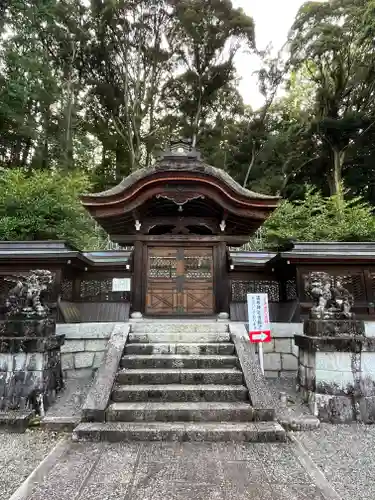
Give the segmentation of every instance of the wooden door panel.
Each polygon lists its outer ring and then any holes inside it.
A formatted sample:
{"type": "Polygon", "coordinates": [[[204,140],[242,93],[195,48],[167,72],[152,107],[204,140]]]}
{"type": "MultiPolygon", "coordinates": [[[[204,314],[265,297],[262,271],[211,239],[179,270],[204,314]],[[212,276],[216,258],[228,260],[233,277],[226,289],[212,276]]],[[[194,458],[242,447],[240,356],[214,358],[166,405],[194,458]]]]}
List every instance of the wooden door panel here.
{"type": "Polygon", "coordinates": [[[213,294],[213,253],[212,248],[193,248],[185,249],[180,247],[166,248],[155,247],[148,250],[146,313],[167,315],[172,314],[213,314],[214,299],[213,294]]]}

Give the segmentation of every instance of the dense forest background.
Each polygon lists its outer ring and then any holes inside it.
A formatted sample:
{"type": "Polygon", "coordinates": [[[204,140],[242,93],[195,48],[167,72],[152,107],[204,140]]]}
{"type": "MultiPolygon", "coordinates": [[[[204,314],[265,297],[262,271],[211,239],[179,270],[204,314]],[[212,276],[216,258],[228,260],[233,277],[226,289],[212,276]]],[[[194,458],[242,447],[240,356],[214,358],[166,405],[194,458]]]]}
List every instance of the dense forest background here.
{"type": "Polygon", "coordinates": [[[375,240],[375,100],[375,0],[333,0],[325,2],[306,2],[298,13],[283,51],[275,59],[269,51],[257,53],[253,20],[238,9],[234,9],[230,0],[23,0],[0,0],[0,239],[69,239],[82,248],[105,248],[105,237],[80,207],[77,194],[88,190],[99,191],[113,186],[134,170],[151,165],[159,151],[175,139],[187,137],[200,149],[207,162],[227,171],[243,186],[269,194],[279,194],[285,199],[280,208],[251,243],[254,248],[274,246],[287,239],[312,240],[375,240]],[[257,76],[265,104],[260,110],[245,105],[239,92],[235,60],[237,52],[245,49],[262,57],[262,66],[257,76]]]}

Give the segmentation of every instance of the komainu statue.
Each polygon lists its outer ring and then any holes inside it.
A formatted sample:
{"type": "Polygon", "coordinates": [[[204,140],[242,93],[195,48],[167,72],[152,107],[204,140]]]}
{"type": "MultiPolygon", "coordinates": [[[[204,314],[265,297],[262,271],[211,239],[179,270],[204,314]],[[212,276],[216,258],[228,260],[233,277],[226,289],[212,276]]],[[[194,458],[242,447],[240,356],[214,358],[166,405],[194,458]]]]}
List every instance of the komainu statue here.
{"type": "Polygon", "coordinates": [[[5,304],[7,317],[23,316],[29,318],[36,317],[42,318],[47,316],[49,312],[48,306],[44,305],[41,300],[41,293],[49,287],[53,280],[51,271],[45,270],[33,270],[27,275],[11,276],[4,279],[6,280],[15,283],[14,287],[10,289],[5,304]]]}
{"type": "Polygon", "coordinates": [[[334,279],[328,273],[322,272],[312,272],[309,276],[306,285],[306,294],[314,300],[314,304],[310,311],[310,317],[313,319],[319,319],[323,320],[332,319],[353,319],[353,314],[351,310],[354,301],[351,293],[344,287],[339,279],[336,280],[336,285],[334,286],[334,279]]]}

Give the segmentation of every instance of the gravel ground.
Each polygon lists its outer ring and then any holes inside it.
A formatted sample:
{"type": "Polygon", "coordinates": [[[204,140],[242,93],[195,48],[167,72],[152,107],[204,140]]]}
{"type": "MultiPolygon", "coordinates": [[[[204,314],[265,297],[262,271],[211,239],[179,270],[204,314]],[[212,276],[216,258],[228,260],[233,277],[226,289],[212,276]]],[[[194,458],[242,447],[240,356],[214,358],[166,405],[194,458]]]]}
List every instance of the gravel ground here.
{"type": "Polygon", "coordinates": [[[296,435],[314,461],[321,469],[338,494],[345,500],[373,500],[375,496],[375,426],[367,426],[358,424],[346,425],[339,425],[321,424],[321,428],[316,431],[301,432],[296,435]]]}
{"type": "Polygon", "coordinates": [[[45,457],[55,445],[58,437],[56,433],[48,433],[37,430],[30,430],[23,434],[0,432],[0,500],[7,500],[35,468],[45,457]]]}

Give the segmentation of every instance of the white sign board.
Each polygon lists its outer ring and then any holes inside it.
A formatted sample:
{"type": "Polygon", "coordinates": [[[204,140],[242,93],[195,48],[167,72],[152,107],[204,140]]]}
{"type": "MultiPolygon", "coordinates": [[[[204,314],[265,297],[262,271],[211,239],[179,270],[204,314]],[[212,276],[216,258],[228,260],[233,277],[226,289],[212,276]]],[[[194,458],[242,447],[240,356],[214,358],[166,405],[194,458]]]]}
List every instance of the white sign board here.
{"type": "Polygon", "coordinates": [[[113,292],[130,291],[131,289],[131,279],[129,278],[114,278],[112,281],[112,290],[113,292]]]}
{"type": "Polygon", "coordinates": [[[249,336],[250,342],[259,344],[259,361],[262,372],[264,373],[263,352],[263,343],[272,341],[271,335],[269,313],[268,296],[265,292],[260,294],[247,294],[248,315],[249,325],[249,336]]]}

